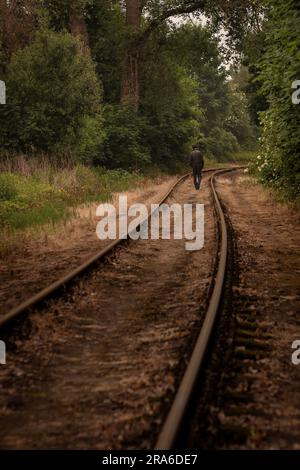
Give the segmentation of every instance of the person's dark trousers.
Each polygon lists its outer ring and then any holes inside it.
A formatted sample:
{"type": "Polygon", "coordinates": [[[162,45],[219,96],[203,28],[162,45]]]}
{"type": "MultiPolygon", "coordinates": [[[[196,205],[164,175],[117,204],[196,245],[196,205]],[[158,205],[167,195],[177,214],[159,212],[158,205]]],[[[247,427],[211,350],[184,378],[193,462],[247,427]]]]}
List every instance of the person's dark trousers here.
{"type": "Polygon", "coordinates": [[[194,183],[196,190],[199,190],[201,185],[202,175],[202,173],[200,169],[194,169],[193,171],[194,183]]]}

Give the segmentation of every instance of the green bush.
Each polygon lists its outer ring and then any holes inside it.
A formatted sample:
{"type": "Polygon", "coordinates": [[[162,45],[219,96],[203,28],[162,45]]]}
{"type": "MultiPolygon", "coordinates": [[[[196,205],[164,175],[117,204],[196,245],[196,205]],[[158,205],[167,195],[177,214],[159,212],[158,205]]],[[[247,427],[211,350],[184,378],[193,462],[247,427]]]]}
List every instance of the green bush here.
{"type": "Polygon", "coordinates": [[[225,119],[224,126],[225,130],[229,132],[235,136],[240,147],[246,150],[252,150],[257,144],[257,131],[251,121],[248,109],[246,94],[233,85],[229,88],[230,104],[230,109],[227,118],[225,119]]]}
{"type": "Polygon", "coordinates": [[[12,199],[16,196],[17,192],[16,186],[15,183],[15,179],[14,175],[7,173],[4,173],[0,174],[0,201],[7,201],[12,199]]]}
{"type": "Polygon", "coordinates": [[[223,161],[227,159],[231,155],[237,152],[240,148],[236,137],[230,132],[222,128],[215,127],[211,131],[208,136],[204,141],[204,142],[208,156],[217,158],[218,160],[223,161]]]}
{"type": "Polygon", "coordinates": [[[270,18],[267,29],[267,38],[266,51],[261,62],[259,80],[262,85],[262,93],[267,99],[269,109],[261,114],[262,133],[260,155],[254,165],[261,181],[279,190],[289,199],[296,199],[300,193],[300,160],[299,156],[300,142],[300,106],[292,103],[292,83],[300,78],[300,62],[299,58],[300,42],[299,28],[300,22],[300,14],[297,0],[267,0],[271,8],[270,18]]]}
{"type": "Polygon", "coordinates": [[[13,55],[9,65],[6,79],[7,83],[7,105],[0,110],[0,141],[3,147],[31,153],[41,151],[51,153],[68,153],[77,145],[84,158],[88,158],[96,148],[91,135],[95,135],[95,126],[101,135],[99,115],[100,109],[101,91],[91,58],[81,53],[78,41],[71,35],[67,33],[58,33],[47,30],[37,31],[31,44],[13,55]]]}
{"type": "MultiPolygon", "coordinates": [[[[0,203],[0,226],[9,226],[15,228],[22,228],[32,224],[32,213],[43,213],[43,208],[47,206],[49,214],[51,207],[56,205],[57,201],[61,201],[60,192],[56,188],[34,176],[29,178],[24,176],[10,173],[2,173],[0,176],[0,190],[1,194],[0,203]],[[26,218],[28,215],[28,221],[26,218]]],[[[53,210],[54,217],[56,218],[57,210],[53,210]]],[[[43,222],[47,219],[42,218],[43,222]]]]}
{"type": "Polygon", "coordinates": [[[109,168],[132,169],[141,169],[146,163],[150,161],[150,154],[149,149],[145,144],[145,132],[147,124],[146,120],[140,116],[129,106],[116,105],[114,106],[106,106],[104,113],[105,121],[105,128],[106,138],[104,144],[104,156],[99,162],[109,168]]]}
{"type": "Polygon", "coordinates": [[[74,148],[74,152],[76,159],[84,164],[91,165],[100,161],[103,157],[104,143],[106,136],[105,130],[103,128],[103,120],[100,116],[94,117],[87,116],[82,119],[81,125],[78,136],[78,142],[74,148]]]}
{"type": "Polygon", "coordinates": [[[178,64],[178,52],[161,49],[158,56],[153,57],[152,45],[156,48],[161,46],[155,42],[159,40],[159,33],[157,38],[152,38],[154,45],[149,44],[149,58],[145,59],[141,68],[141,112],[148,122],[144,132],[144,140],[151,153],[151,162],[161,168],[173,171],[177,168],[187,163],[187,156],[190,151],[191,145],[200,131],[200,125],[197,119],[201,113],[198,107],[197,82],[184,66],[178,64]]]}

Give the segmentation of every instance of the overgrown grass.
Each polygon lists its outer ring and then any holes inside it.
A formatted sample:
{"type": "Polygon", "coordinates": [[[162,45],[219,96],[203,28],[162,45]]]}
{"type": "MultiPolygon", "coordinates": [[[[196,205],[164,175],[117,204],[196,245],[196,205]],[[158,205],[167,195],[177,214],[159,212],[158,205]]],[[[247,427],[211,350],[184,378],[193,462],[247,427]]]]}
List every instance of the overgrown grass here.
{"type": "MultiPolygon", "coordinates": [[[[45,157],[38,160],[30,159],[21,156],[15,159],[1,160],[0,165],[0,235],[17,232],[46,224],[54,224],[66,220],[74,216],[76,207],[81,204],[93,202],[104,202],[109,201],[114,193],[125,191],[139,184],[143,178],[141,174],[128,172],[124,170],[107,170],[103,168],[92,168],[81,165],[74,166],[66,162],[65,167],[61,168],[52,163],[45,157]]],[[[241,152],[232,157],[232,162],[248,163],[253,156],[253,152],[241,152]]],[[[205,168],[213,168],[224,167],[225,163],[221,163],[211,159],[205,158],[205,168]]],[[[147,177],[155,177],[164,173],[160,168],[151,166],[147,172],[147,177]]],[[[176,168],[177,172],[182,173],[189,170],[188,164],[182,164],[180,168],[176,168]]]]}
{"type": "Polygon", "coordinates": [[[208,168],[223,168],[231,164],[233,164],[248,165],[255,157],[257,153],[257,152],[253,151],[250,151],[242,150],[229,156],[221,162],[219,161],[215,158],[211,156],[205,158],[205,167],[208,168]]]}
{"type": "Polygon", "coordinates": [[[215,159],[211,157],[206,157],[204,160],[204,168],[205,170],[210,169],[218,169],[225,168],[227,165],[228,167],[228,162],[220,162],[215,159]]]}
{"type": "Polygon", "coordinates": [[[257,154],[257,152],[255,151],[249,151],[244,150],[240,151],[231,156],[230,160],[231,162],[240,163],[244,165],[251,163],[257,154]]]}
{"type": "Polygon", "coordinates": [[[57,170],[50,166],[35,169],[31,173],[26,175],[17,173],[7,172],[0,173],[0,233],[20,231],[32,227],[47,224],[53,224],[71,217],[74,213],[74,208],[81,204],[95,201],[102,202],[109,201],[114,193],[128,190],[140,181],[142,177],[135,173],[129,173],[123,170],[106,170],[102,168],[89,168],[79,165],[72,168],[57,170]]]}

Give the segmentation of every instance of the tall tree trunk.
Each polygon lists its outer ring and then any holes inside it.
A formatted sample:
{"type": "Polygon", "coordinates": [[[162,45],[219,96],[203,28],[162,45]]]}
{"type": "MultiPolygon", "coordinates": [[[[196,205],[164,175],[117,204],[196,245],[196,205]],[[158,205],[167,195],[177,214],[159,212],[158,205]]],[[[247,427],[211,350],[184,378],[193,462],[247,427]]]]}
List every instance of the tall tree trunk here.
{"type": "Polygon", "coordinates": [[[3,56],[3,60],[0,66],[1,73],[5,73],[6,66],[13,52],[24,46],[29,42],[32,31],[34,27],[34,19],[32,7],[32,0],[24,0],[20,2],[17,0],[0,0],[0,39],[3,56]]]}
{"type": "Polygon", "coordinates": [[[84,16],[81,12],[80,14],[71,4],[69,12],[69,17],[71,33],[80,40],[81,48],[82,52],[86,53],[90,53],[89,40],[87,28],[84,16]]]}
{"type": "Polygon", "coordinates": [[[126,0],[126,23],[130,30],[131,36],[127,49],[126,55],[123,63],[122,76],[121,102],[125,104],[132,104],[136,110],[138,110],[139,102],[139,49],[136,43],[136,38],[135,36],[139,31],[141,19],[141,15],[140,0],[126,0]]]}
{"type": "Polygon", "coordinates": [[[0,50],[0,54],[2,52],[3,56],[3,62],[0,63],[0,73],[4,73],[5,69],[5,56],[7,51],[6,42],[7,31],[6,27],[7,17],[7,4],[6,0],[0,0],[0,40],[1,44],[0,44],[2,51],[0,50]]]}

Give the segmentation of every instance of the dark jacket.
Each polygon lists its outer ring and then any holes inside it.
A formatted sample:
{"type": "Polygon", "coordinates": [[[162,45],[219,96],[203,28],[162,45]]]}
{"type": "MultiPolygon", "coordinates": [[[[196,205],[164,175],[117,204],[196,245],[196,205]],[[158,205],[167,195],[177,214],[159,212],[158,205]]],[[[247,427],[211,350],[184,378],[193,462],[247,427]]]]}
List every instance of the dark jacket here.
{"type": "Polygon", "coordinates": [[[193,171],[202,171],[202,170],[204,166],[204,161],[202,153],[198,150],[193,150],[190,156],[190,164],[193,169],[193,171]]]}

